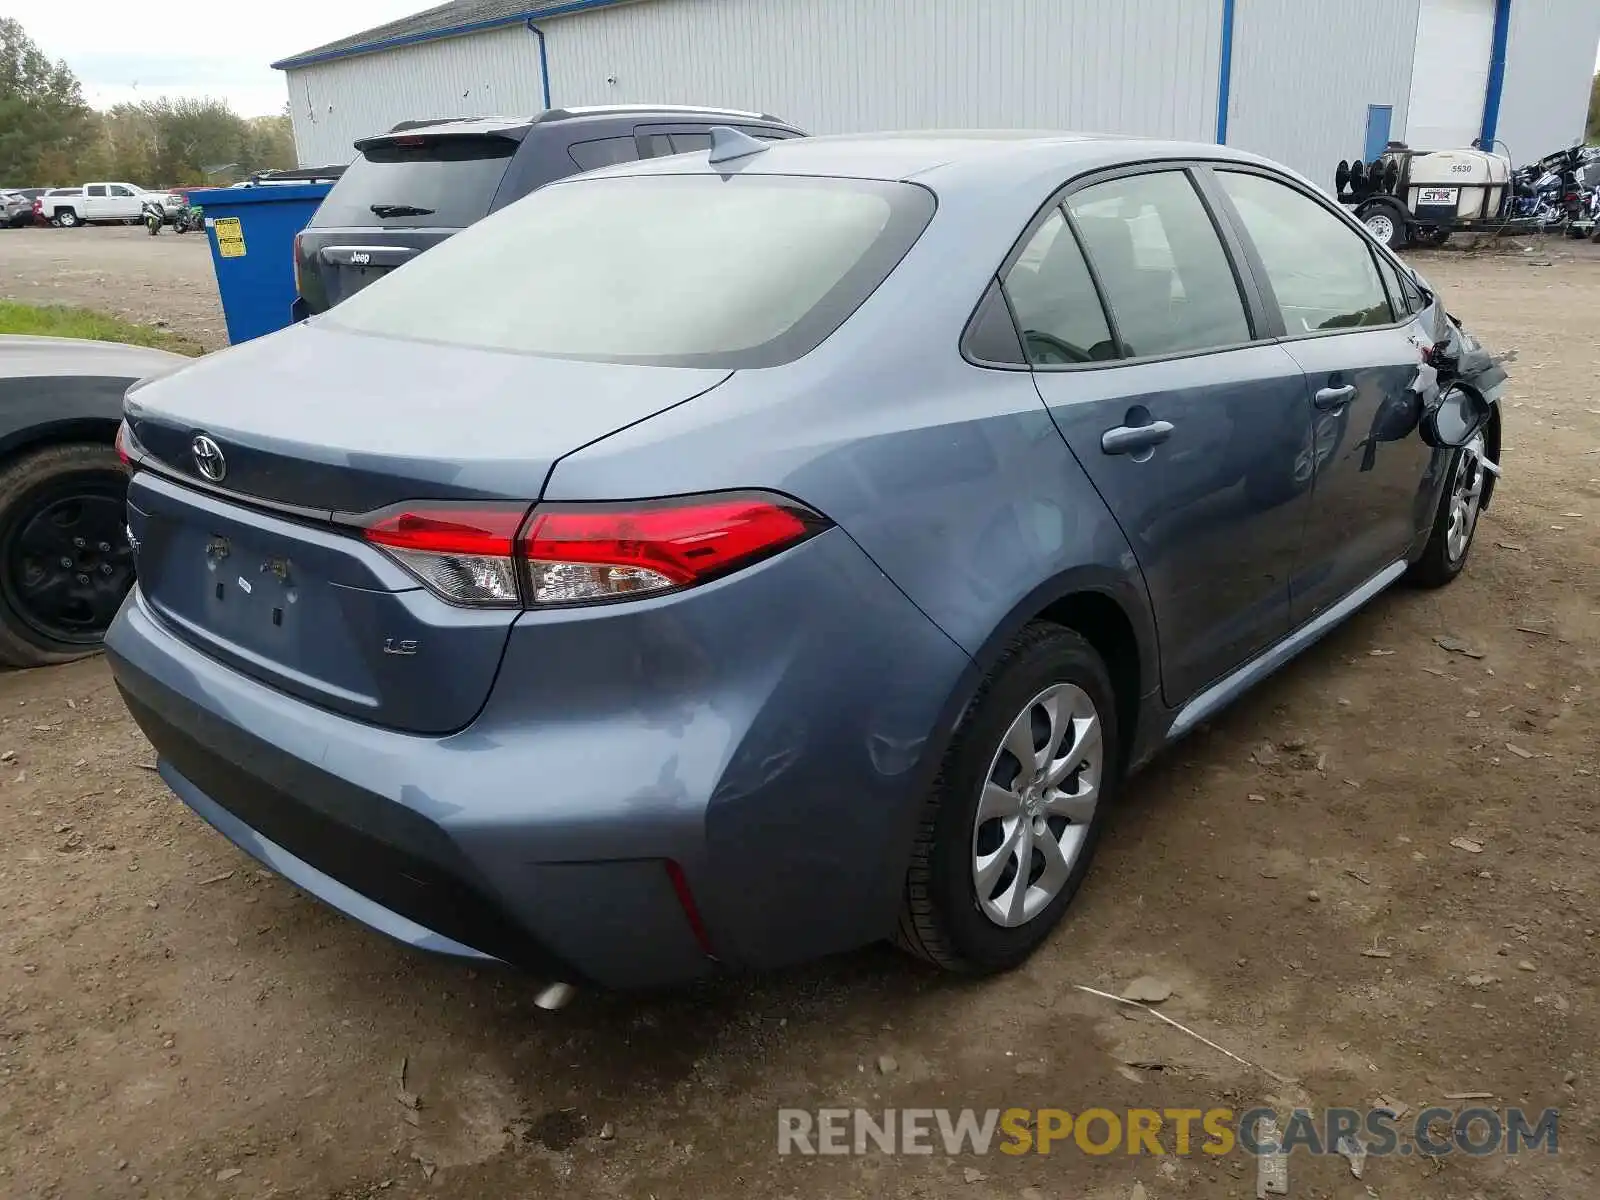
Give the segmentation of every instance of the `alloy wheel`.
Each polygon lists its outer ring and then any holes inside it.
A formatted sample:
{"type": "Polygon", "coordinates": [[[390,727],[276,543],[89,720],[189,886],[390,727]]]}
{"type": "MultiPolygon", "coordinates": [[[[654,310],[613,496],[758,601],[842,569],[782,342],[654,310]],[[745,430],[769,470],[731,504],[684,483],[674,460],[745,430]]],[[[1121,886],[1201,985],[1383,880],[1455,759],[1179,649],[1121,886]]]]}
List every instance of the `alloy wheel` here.
{"type": "Polygon", "coordinates": [[[1483,467],[1485,444],[1482,434],[1477,434],[1460,452],[1451,486],[1446,533],[1446,549],[1452,563],[1459,561],[1465,554],[1471,542],[1481,510],[1482,496],[1487,473],[1483,467]]]}
{"type": "Polygon", "coordinates": [[[972,876],[979,908],[990,921],[1005,928],[1024,925],[1048,907],[1066,884],[1082,850],[1098,805],[1104,760],[1104,744],[1100,716],[1089,694],[1072,683],[1059,683],[1040,691],[1014,718],[993,755],[978,805],[972,840],[972,876]]]}

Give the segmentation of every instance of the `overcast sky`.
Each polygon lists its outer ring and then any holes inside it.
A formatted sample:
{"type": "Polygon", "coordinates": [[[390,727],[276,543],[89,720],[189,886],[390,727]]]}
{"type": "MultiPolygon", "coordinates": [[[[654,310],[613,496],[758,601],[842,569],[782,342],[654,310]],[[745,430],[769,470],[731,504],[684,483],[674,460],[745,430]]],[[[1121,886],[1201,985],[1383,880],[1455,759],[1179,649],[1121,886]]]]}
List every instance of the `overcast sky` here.
{"type": "Polygon", "coordinates": [[[162,95],[224,98],[243,116],[278,113],[287,99],[283,73],[271,70],[269,62],[432,6],[440,0],[248,0],[224,4],[152,3],[147,0],[0,0],[0,12],[18,17],[31,37],[52,58],[64,58],[81,80],[86,100],[96,108],[162,95]]]}

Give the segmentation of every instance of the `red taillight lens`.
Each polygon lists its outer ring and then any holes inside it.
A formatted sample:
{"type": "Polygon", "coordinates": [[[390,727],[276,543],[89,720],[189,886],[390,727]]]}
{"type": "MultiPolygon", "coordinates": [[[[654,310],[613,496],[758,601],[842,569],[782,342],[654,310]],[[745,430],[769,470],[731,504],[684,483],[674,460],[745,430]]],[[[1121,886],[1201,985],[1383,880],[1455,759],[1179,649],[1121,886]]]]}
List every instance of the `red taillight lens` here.
{"type": "Polygon", "coordinates": [[[384,548],[434,592],[452,603],[492,607],[517,605],[520,601],[514,553],[516,535],[524,520],[529,505],[520,503],[511,505],[479,504],[408,506],[381,514],[364,529],[365,539],[384,548]]]}
{"type": "Polygon", "coordinates": [[[410,504],[378,513],[363,529],[364,538],[387,552],[439,596],[453,603],[482,606],[581,604],[617,600],[690,587],[744,567],[798,543],[827,526],[826,520],[795,502],[762,494],[734,494],[658,501],[540,506],[529,516],[525,503],[410,504]]]}
{"type": "Polygon", "coordinates": [[[115,450],[122,464],[126,467],[131,467],[134,463],[129,447],[129,432],[126,422],[121,422],[118,427],[114,441],[115,450]]]}
{"type": "Polygon", "coordinates": [[[531,601],[535,604],[581,603],[616,599],[695,585],[748,565],[800,541],[823,526],[819,516],[791,502],[756,494],[615,505],[560,505],[537,508],[518,548],[528,565],[531,601]]]}

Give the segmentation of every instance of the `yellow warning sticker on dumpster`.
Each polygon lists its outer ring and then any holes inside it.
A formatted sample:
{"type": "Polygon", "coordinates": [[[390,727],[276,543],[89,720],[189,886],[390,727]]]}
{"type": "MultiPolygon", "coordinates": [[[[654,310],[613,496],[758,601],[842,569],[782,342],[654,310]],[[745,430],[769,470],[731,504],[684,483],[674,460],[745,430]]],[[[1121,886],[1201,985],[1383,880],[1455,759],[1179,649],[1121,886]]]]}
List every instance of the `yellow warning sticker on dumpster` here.
{"type": "Polygon", "coordinates": [[[246,247],[240,220],[236,218],[218,218],[213,221],[219,256],[224,257],[241,257],[246,255],[246,247]]]}

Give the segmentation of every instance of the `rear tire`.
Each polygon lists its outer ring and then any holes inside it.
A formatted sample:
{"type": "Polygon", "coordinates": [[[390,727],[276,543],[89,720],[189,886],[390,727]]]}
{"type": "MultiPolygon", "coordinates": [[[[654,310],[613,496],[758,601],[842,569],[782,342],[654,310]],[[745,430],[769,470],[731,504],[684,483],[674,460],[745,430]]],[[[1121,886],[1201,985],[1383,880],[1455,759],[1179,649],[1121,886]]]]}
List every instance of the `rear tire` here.
{"type": "Polygon", "coordinates": [[[27,454],[0,470],[0,666],[35,667],[71,661],[99,651],[105,631],[133,580],[133,558],[125,537],[126,473],[113,448],[106,444],[82,443],[47,447],[27,454]]]}
{"type": "Polygon", "coordinates": [[[1453,452],[1429,539],[1420,557],[1409,569],[1405,577],[1412,585],[1429,589],[1442,587],[1453,581],[1463,570],[1472,546],[1482,509],[1482,500],[1489,477],[1479,463],[1488,457],[1484,436],[1480,433],[1468,445],[1453,452]]]}
{"type": "Polygon", "coordinates": [[[55,223],[64,228],[74,228],[82,223],[74,210],[64,209],[57,212],[55,223]]]}
{"type": "Polygon", "coordinates": [[[1110,804],[1116,796],[1121,760],[1114,691],[1104,661],[1085,638],[1070,629],[1040,622],[1026,627],[1006,649],[973,700],[951,742],[921,817],[908,873],[896,942],[904,949],[946,970],[975,976],[1016,968],[1040,946],[1060,921],[1087,872],[1110,804]],[[1033,751],[1034,761],[1024,765],[1025,745],[1033,751]]]}

